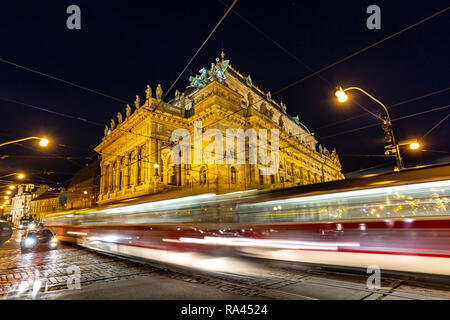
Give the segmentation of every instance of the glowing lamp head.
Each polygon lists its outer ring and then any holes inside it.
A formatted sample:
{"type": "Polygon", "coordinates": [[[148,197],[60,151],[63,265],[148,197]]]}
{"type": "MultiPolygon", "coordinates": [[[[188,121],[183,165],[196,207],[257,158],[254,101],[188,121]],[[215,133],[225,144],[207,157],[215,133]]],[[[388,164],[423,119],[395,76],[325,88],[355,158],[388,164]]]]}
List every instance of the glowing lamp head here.
{"type": "Polygon", "coordinates": [[[418,150],[420,148],[420,144],[418,142],[415,142],[411,143],[409,147],[410,147],[410,149],[414,150],[418,150]]]}
{"type": "Polygon", "coordinates": [[[154,166],[155,169],[158,169],[159,168],[159,164],[155,163],[154,166]]]}
{"type": "Polygon", "coordinates": [[[12,192],[8,190],[6,193],[6,194],[10,195],[11,193],[12,192]]]}
{"type": "Polygon", "coordinates": [[[338,87],[335,93],[335,95],[340,103],[346,102],[348,99],[348,97],[344,90],[343,91],[342,87],[338,87]]]}
{"type": "Polygon", "coordinates": [[[14,190],[16,188],[14,187],[16,186],[13,185],[9,186],[10,191],[11,190],[14,190]]]}
{"type": "Polygon", "coordinates": [[[18,179],[24,179],[25,177],[26,176],[22,173],[18,174],[17,178],[18,176],[18,179]]]}
{"type": "Polygon", "coordinates": [[[5,198],[6,200],[10,198],[8,196],[4,196],[4,200],[5,198]]]}
{"type": "Polygon", "coordinates": [[[41,139],[39,144],[41,145],[39,146],[45,147],[47,146],[49,142],[48,139],[46,139],[45,137],[41,139]]]}
{"type": "Polygon", "coordinates": [[[83,191],[83,194],[87,195],[85,194],[89,193],[87,191],[83,191]]]}

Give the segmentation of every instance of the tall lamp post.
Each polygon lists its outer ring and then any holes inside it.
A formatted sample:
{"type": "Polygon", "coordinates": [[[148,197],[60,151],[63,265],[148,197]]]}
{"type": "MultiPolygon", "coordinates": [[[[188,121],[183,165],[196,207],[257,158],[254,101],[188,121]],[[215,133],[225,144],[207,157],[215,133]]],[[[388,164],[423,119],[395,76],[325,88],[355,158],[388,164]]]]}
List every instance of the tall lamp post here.
{"type": "MultiPolygon", "coordinates": [[[[403,161],[400,152],[400,145],[397,141],[394,133],[392,121],[391,114],[388,108],[380,101],[364,90],[358,87],[349,87],[344,89],[341,87],[337,87],[335,94],[339,102],[343,103],[347,101],[348,97],[345,91],[353,90],[357,90],[363,93],[369,97],[383,107],[385,114],[382,114],[380,117],[382,121],[382,128],[386,133],[385,141],[390,144],[384,147],[388,150],[384,154],[389,155],[393,154],[396,160],[397,170],[403,170],[403,161]]],[[[411,149],[417,149],[416,147],[411,149]]]]}

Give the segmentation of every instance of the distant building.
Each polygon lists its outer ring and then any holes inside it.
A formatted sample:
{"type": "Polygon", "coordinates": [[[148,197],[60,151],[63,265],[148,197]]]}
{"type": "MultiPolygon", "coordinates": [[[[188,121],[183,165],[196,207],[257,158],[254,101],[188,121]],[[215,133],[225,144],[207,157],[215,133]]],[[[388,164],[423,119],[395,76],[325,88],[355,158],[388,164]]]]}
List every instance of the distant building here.
{"type": "Polygon", "coordinates": [[[17,186],[17,194],[12,198],[11,205],[11,211],[10,213],[12,218],[12,222],[16,225],[18,225],[20,221],[23,217],[27,217],[31,216],[31,209],[32,193],[35,187],[33,184],[25,184],[17,186]]]}
{"type": "Polygon", "coordinates": [[[31,202],[31,214],[33,218],[37,220],[41,220],[48,214],[64,209],[64,204],[60,202],[60,195],[64,190],[61,188],[53,188],[46,186],[42,186],[33,194],[31,202]]]}
{"type": "MultiPolygon", "coordinates": [[[[226,192],[250,189],[279,188],[344,179],[337,151],[320,146],[311,131],[295,116],[288,115],[286,104],[274,100],[269,92],[265,92],[253,84],[250,75],[245,76],[231,66],[222,53],[222,59],[217,58],[210,68],[201,68],[200,74],[190,77],[190,83],[184,92],[175,91],[175,98],[167,102],[162,101],[162,87],[158,85],[153,96],[151,87],[147,86],[146,97],[143,103],[138,95],[132,108],[128,104],[123,115],[120,111],[105,129],[103,141],[94,149],[101,155],[101,186],[98,203],[105,203],[172,189],[183,189],[195,191],[226,192]],[[173,159],[172,149],[180,140],[172,140],[172,134],[181,130],[186,133],[180,137],[194,147],[184,150],[183,154],[200,154],[200,161],[178,163],[173,159]],[[269,149],[279,144],[279,153],[277,169],[273,174],[264,160],[250,161],[261,145],[269,149]],[[230,149],[226,147],[228,129],[245,133],[243,146],[240,150],[230,149]],[[201,158],[204,153],[222,156],[224,149],[237,163],[211,163],[201,158]],[[268,136],[263,135],[266,129],[279,132],[272,145],[272,133],[268,136]],[[219,137],[227,136],[221,148],[219,137]],[[203,137],[211,128],[212,136],[203,137]],[[213,138],[218,147],[212,148],[213,138]],[[253,139],[260,141],[257,148],[253,139]]],[[[300,111],[300,105],[295,108],[300,111]]]]}
{"type": "Polygon", "coordinates": [[[100,185],[100,160],[96,160],[78,171],[67,183],[67,209],[75,209],[92,207],[96,205],[98,197],[100,185]]]}

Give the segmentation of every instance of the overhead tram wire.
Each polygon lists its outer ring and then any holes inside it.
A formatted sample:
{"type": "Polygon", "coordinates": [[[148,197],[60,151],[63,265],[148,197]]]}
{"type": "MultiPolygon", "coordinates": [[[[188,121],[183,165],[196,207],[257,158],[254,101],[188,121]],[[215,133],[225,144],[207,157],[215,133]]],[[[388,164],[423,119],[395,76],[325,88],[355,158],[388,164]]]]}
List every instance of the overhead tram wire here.
{"type": "Polygon", "coordinates": [[[217,23],[206,38],[198,49],[183,69],[179,74],[166,92],[161,100],[155,107],[152,111],[152,112],[156,110],[167,95],[173,88],[183,74],[198,54],[202,49],[207,42],[230,12],[237,2],[239,0],[234,0],[232,4],[228,8],[222,17],[217,23]]]}
{"type": "MultiPolygon", "coordinates": [[[[240,14],[235,10],[231,11],[251,27],[284,52],[301,65],[310,71],[314,73],[314,69],[312,68],[292,53],[285,48],[278,42],[273,39],[263,31],[254,24],[240,14]]],[[[364,110],[372,115],[378,119],[380,117],[362,105],[355,100],[352,101],[364,110]]],[[[325,78],[319,74],[314,75],[326,83],[328,86],[333,87],[330,81],[325,78]]],[[[222,0],[218,0],[222,5],[227,6],[222,0]]]]}
{"type": "Polygon", "coordinates": [[[423,139],[430,133],[446,120],[450,115],[450,114],[448,114],[442,119],[428,131],[422,136],[422,140],[423,139]]]}
{"type": "Polygon", "coordinates": [[[450,6],[449,6],[411,25],[393,34],[378,41],[343,58],[325,67],[321,68],[321,69],[306,76],[290,84],[275,92],[274,94],[277,94],[304,81],[333,67],[339,64],[348,60],[353,57],[362,53],[398,35],[435,17],[449,10],[450,6]]]}
{"type": "MultiPolygon", "coordinates": [[[[336,62],[313,73],[282,88],[275,92],[275,95],[313,76],[317,75],[326,70],[363,52],[381,43],[402,33],[430,19],[450,9],[450,7],[448,7],[426,18],[421,20],[410,26],[403,29],[398,32],[383,39],[375,43],[352,54],[336,62]]],[[[246,107],[248,108],[243,108],[232,113],[230,116],[237,113],[248,109],[250,105],[246,107]]],[[[251,104],[254,105],[259,102],[265,99],[261,99],[251,104]]],[[[220,119],[210,125],[217,123],[224,119],[220,119]]],[[[156,106],[154,110],[159,106],[162,101],[156,106]]],[[[168,94],[168,90],[164,96],[164,97],[168,94]]],[[[176,78],[180,79],[181,75],[176,78]]],[[[231,10],[227,10],[227,14],[228,12],[231,10]]],[[[147,156],[148,158],[151,154],[147,156]]]]}
{"type": "MultiPolygon", "coordinates": [[[[424,114],[440,110],[445,109],[450,107],[450,105],[445,105],[447,106],[443,106],[434,108],[427,110],[404,116],[392,119],[392,121],[397,121],[412,117],[418,116],[424,114]]],[[[321,140],[327,139],[333,137],[345,134],[354,132],[368,128],[377,126],[380,124],[376,123],[378,124],[373,124],[353,129],[348,130],[331,135],[326,136],[324,137],[320,137],[321,140]]]]}
{"type": "MultiPolygon", "coordinates": [[[[450,90],[450,86],[446,88],[442,89],[425,94],[424,95],[408,99],[395,104],[389,105],[388,104],[390,110],[391,109],[398,106],[412,102],[428,97],[445,92],[449,90],[450,90]]],[[[365,116],[367,114],[359,114],[361,115],[356,115],[356,116],[345,119],[326,125],[314,129],[314,131],[316,131],[327,128],[353,120],[360,118],[365,116]]]]}
{"type": "Polygon", "coordinates": [[[99,95],[109,98],[122,103],[129,103],[129,102],[119,98],[106,94],[96,90],[91,89],[63,79],[44,73],[18,64],[7,60],[2,58],[0,58],[0,62],[14,66],[45,77],[64,83],[81,89],[99,95]]]}
{"type": "MultiPolygon", "coordinates": [[[[448,108],[450,107],[450,105],[446,105],[446,106],[437,107],[435,108],[420,112],[400,117],[393,119],[393,121],[397,121],[412,117],[413,117],[431,112],[432,112],[448,108]]],[[[322,140],[333,137],[365,129],[372,127],[378,126],[380,124],[376,123],[378,124],[374,124],[368,125],[354,129],[349,130],[332,135],[321,137],[319,138],[322,140]]],[[[278,151],[293,147],[297,145],[295,142],[284,147],[279,149],[278,151]]],[[[293,137],[298,136],[297,134],[293,137]]],[[[266,143],[267,147],[268,143],[266,143]]]]}
{"type": "MultiPolygon", "coordinates": [[[[448,7],[404,29],[375,43],[370,46],[360,50],[345,58],[338,61],[307,76],[308,78],[317,75],[323,71],[348,59],[379,44],[384,41],[389,39],[405,31],[430,19],[448,10],[450,7],[448,7]]],[[[77,86],[77,85],[69,82],[32,69],[15,64],[5,60],[4,58],[0,60],[2,62],[8,63],[35,73],[43,75],[53,79],[59,80],[63,82],[77,86]]],[[[87,122],[85,118],[69,116],[64,114],[33,106],[21,103],[21,104],[33,107],[45,111],[57,114],[82,121],[87,122]]],[[[282,92],[290,87],[300,82],[295,80],[295,82],[278,90],[276,93],[282,92]]],[[[226,12],[224,16],[219,22],[220,23],[224,18],[231,10],[237,0],[235,0],[226,12]]],[[[183,70],[174,83],[175,84],[181,76],[181,75],[190,64],[190,61],[187,66],[183,70]]],[[[259,102],[265,99],[261,99],[253,103],[253,105],[259,102]]],[[[246,109],[243,108],[233,113],[237,113],[241,111],[246,109]]],[[[162,101],[153,109],[153,111],[159,106],[162,101]]],[[[100,125],[99,123],[89,122],[93,124],[100,125]]],[[[88,91],[94,92],[95,90],[88,89],[88,91]]],[[[127,102],[120,99],[118,100],[127,103],[127,102]]],[[[210,124],[212,125],[216,123],[221,120],[219,120],[214,123],[210,124]]],[[[163,96],[166,97],[169,91],[163,96]]],[[[209,35],[208,37],[205,41],[209,40],[209,35]]],[[[213,31],[217,28],[217,24],[216,26],[213,31]]],[[[200,49],[204,46],[202,45],[200,49]]],[[[193,56],[195,57],[197,53],[193,56]]],[[[103,123],[101,126],[103,127],[103,123]]]]}

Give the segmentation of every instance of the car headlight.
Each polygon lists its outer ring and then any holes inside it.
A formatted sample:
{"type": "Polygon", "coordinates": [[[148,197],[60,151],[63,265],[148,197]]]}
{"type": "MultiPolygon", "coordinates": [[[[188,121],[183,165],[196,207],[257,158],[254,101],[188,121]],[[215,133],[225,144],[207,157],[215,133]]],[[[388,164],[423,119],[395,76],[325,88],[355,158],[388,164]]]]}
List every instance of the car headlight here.
{"type": "Polygon", "coordinates": [[[28,228],[32,228],[31,229],[36,227],[37,226],[33,223],[29,224],[28,228]]]}
{"type": "Polygon", "coordinates": [[[25,246],[30,247],[34,246],[36,242],[36,239],[32,238],[27,238],[25,241],[25,246]]]}
{"type": "Polygon", "coordinates": [[[59,240],[55,237],[53,237],[50,242],[53,243],[57,243],[58,241],[59,240]]]}

